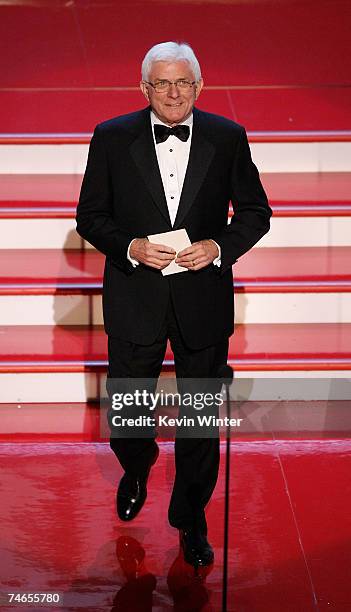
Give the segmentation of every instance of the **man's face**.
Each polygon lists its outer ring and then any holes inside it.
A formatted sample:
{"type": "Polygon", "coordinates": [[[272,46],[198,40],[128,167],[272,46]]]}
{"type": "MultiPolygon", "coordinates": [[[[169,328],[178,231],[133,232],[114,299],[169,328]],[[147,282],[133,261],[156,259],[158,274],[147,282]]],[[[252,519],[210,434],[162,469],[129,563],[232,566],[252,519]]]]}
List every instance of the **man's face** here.
{"type": "MultiPolygon", "coordinates": [[[[173,84],[165,92],[156,92],[152,86],[142,81],[140,85],[142,91],[158,118],[163,122],[173,126],[185,120],[191,114],[195,101],[198,97],[203,86],[202,79],[187,89],[181,89],[173,84]]],[[[158,81],[162,80],[175,81],[182,79],[193,82],[195,78],[188,62],[184,61],[169,62],[167,61],[158,61],[153,63],[148,80],[154,84],[158,81]]]]}

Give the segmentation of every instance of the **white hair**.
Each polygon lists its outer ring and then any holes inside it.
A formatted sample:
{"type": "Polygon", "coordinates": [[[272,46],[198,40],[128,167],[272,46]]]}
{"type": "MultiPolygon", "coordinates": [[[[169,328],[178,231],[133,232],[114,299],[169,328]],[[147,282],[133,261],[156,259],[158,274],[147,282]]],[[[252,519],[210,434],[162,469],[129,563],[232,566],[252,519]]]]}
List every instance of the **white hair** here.
{"type": "Polygon", "coordinates": [[[188,62],[197,82],[201,79],[201,71],[199,63],[191,47],[186,43],[179,43],[171,41],[154,45],[146,54],[142,63],[142,79],[147,82],[151,69],[153,63],[159,61],[168,61],[172,62],[181,61],[186,61],[188,62]]]}

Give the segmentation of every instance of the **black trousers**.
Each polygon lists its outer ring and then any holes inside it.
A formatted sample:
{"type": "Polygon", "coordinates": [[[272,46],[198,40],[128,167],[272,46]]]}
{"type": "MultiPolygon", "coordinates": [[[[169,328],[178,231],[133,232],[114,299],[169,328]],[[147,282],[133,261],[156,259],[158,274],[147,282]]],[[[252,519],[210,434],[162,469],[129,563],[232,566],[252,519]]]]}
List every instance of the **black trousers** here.
{"type": "MultiPolygon", "coordinates": [[[[108,354],[109,362],[107,378],[107,391],[110,398],[113,391],[112,379],[125,378],[150,378],[157,381],[160,374],[167,344],[169,338],[174,357],[178,389],[180,379],[214,379],[220,367],[227,363],[228,351],[228,337],[219,343],[199,350],[192,350],[185,345],[177,321],[171,297],[170,296],[167,312],[158,337],[152,345],[142,346],[114,337],[108,336],[108,354]]],[[[219,459],[219,436],[209,437],[183,437],[177,433],[175,439],[175,462],[176,474],[168,512],[168,518],[171,525],[176,528],[199,527],[204,534],[208,533],[204,509],[212,494],[218,477],[219,459]]],[[[154,453],[156,443],[154,438],[123,438],[110,436],[110,445],[125,471],[136,474],[142,474],[154,453]]],[[[110,409],[108,417],[112,415],[110,409]]]]}

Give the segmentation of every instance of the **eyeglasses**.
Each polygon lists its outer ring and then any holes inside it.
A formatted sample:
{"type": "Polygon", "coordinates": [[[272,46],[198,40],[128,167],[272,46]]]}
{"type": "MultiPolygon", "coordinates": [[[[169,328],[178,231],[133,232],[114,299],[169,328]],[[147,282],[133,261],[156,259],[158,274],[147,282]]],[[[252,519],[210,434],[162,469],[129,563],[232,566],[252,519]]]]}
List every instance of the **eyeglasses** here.
{"type": "Polygon", "coordinates": [[[179,79],[175,81],[164,80],[160,80],[153,83],[146,81],[145,82],[153,87],[156,92],[161,93],[167,91],[173,83],[178,89],[182,90],[186,90],[192,87],[196,82],[195,80],[191,82],[185,79],[179,79]]]}

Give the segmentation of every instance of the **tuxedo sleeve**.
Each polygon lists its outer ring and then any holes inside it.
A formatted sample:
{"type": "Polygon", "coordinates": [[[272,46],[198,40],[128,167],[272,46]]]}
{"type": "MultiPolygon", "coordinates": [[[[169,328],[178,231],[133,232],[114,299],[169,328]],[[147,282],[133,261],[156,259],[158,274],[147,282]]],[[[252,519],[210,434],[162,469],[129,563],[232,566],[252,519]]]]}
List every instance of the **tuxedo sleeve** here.
{"type": "Polygon", "coordinates": [[[99,126],[96,126],[90,145],[86,169],[82,184],[76,216],[77,232],[81,236],[109,258],[115,265],[130,274],[135,268],[127,258],[128,247],[131,241],[135,237],[120,230],[114,220],[112,210],[112,190],[107,156],[99,126]]]}
{"type": "Polygon", "coordinates": [[[223,273],[235,263],[238,258],[254,246],[270,229],[270,218],[272,214],[266,195],[260,180],[258,171],[252,159],[245,129],[242,128],[232,169],[231,178],[231,199],[234,213],[229,224],[218,234],[212,238],[219,244],[221,251],[221,265],[218,273],[223,273]]]}

